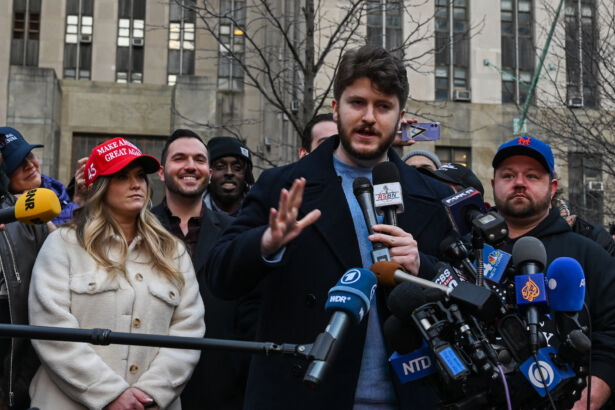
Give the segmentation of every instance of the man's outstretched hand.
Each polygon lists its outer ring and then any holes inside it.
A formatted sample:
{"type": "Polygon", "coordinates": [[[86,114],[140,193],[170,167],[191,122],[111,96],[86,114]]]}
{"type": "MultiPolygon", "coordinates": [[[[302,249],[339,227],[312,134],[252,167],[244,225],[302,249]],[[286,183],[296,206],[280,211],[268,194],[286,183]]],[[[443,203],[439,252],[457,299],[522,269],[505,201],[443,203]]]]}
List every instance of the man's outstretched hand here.
{"type": "Polygon", "coordinates": [[[294,180],[290,190],[282,189],[280,197],[278,210],[271,208],[269,216],[269,226],[264,233],[261,239],[261,253],[264,257],[268,257],[274,254],[300,234],[304,228],[315,222],[321,216],[321,211],[317,209],[313,210],[300,220],[297,220],[298,212],[302,202],[304,188],[306,183],[305,177],[294,180]]]}

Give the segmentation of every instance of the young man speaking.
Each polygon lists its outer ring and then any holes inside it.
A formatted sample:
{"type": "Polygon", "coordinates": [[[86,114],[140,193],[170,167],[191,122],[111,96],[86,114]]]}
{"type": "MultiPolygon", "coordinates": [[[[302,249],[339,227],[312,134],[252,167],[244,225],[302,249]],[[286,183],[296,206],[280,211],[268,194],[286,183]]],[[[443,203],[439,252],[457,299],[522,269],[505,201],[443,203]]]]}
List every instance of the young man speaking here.
{"type": "MultiPolygon", "coordinates": [[[[243,295],[258,285],[262,285],[263,295],[257,334],[258,340],[293,343],[311,343],[325,328],[330,316],[324,309],[327,292],[350,267],[371,267],[371,240],[387,244],[393,260],[415,274],[433,277],[433,265],[440,241],[452,230],[440,201],[453,192],[449,188],[403,164],[391,148],[408,94],[408,82],[402,62],[382,48],[366,46],[349,52],[343,56],[335,78],[333,110],[340,134],[324,141],[320,148],[298,162],[286,166],[265,171],[246,198],[241,212],[212,251],[207,270],[208,281],[220,296],[231,298],[243,295]],[[387,160],[396,165],[400,172],[405,212],[398,215],[399,226],[375,225],[376,234],[369,236],[360,208],[352,191],[353,180],[358,177],[371,178],[372,167],[387,160]]],[[[382,291],[378,288],[377,299],[365,321],[349,329],[326,378],[316,389],[310,390],[301,382],[306,368],[305,361],[283,357],[253,357],[245,400],[246,409],[276,409],[373,408],[386,409],[431,407],[431,397],[422,390],[411,390],[407,385],[401,386],[391,374],[387,360],[391,351],[382,334],[382,322],[389,316],[382,291]]]]}

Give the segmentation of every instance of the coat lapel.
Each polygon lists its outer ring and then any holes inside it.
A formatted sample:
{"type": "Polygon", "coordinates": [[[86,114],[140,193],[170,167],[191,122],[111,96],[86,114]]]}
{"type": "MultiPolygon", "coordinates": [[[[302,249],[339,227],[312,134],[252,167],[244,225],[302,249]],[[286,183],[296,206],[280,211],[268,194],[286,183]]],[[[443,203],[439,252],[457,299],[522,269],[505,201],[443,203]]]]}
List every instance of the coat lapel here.
{"type": "Polygon", "coordinates": [[[292,179],[302,176],[306,178],[306,186],[300,212],[301,218],[313,209],[318,209],[322,212],[321,217],[313,224],[314,228],[328,245],[336,259],[345,267],[361,266],[361,258],[357,239],[349,207],[339,179],[333,167],[333,151],[339,141],[338,137],[331,137],[316,150],[299,162],[292,179]]]}
{"type": "MultiPolygon", "coordinates": [[[[404,208],[404,212],[398,216],[398,222],[405,230],[413,235],[416,239],[431,225],[441,209],[440,199],[438,195],[426,182],[423,176],[414,168],[405,164],[393,150],[389,150],[389,159],[398,167],[403,194],[404,208]]],[[[438,183],[434,179],[434,183],[438,183]]]]}

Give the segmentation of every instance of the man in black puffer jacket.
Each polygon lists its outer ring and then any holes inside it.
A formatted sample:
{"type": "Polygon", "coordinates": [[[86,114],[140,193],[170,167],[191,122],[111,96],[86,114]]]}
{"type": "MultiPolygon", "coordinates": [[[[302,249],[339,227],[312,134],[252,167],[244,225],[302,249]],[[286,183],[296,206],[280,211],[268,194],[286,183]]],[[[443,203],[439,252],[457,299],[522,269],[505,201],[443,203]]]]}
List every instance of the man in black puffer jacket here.
{"type": "MultiPolygon", "coordinates": [[[[583,268],[586,280],[586,296],[585,301],[588,306],[593,330],[592,335],[591,373],[592,380],[591,408],[600,408],[608,400],[615,385],[615,266],[610,255],[592,240],[573,232],[565,220],[560,216],[559,209],[550,207],[550,203],[559,183],[554,176],[554,158],[549,146],[535,138],[524,136],[501,145],[493,161],[494,175],[492,182],[497,210],[506,220],[509,230],[509,238],[501,248],[506,251],[510,252],[514,243],[521,237],[532,236],[541,240],[545,247],[547,255],[547,265],[559,257],[571,257],[577,260],[583,268]]],[[[585,408],[586,389],[581,400],[577,401],[574,408],[585,408]]],[[[587,323],[587,318],[581,315],[581,320],[587,323]]]]}

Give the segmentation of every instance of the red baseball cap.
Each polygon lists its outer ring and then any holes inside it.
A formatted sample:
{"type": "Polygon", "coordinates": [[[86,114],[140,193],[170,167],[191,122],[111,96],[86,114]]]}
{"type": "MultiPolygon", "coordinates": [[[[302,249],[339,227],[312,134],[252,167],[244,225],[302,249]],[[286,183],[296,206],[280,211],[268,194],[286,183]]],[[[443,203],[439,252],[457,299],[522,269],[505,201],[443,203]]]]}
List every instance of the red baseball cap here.
{"type": "Polygon", "coordinates": [[[120,171],[137,160],[147,174],[159,171],[160,166],[159,161],[154,157],[149,155],[145,155],[133,144],[125,139],[120,137],[116,137],[97,146],[93,150],[86,163],[84,174],[87,187],[90,187],[97,178],[102,175],[111,175],[120,171]]]}

